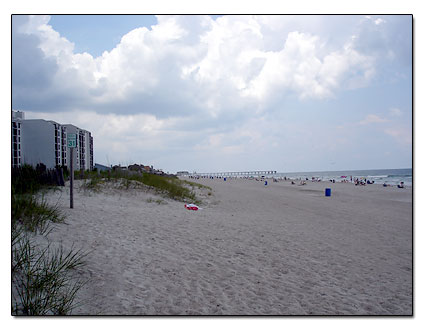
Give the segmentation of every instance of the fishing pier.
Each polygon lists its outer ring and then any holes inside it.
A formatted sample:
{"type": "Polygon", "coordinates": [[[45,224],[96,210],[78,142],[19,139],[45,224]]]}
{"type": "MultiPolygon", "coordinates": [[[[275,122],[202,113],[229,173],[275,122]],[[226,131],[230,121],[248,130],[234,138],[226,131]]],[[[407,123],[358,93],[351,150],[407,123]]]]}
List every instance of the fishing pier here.
{"type": "Polygon", "coordinates": [[[241,171],[239,172],[224,172],[204,173],[199,173],[195,172],[191,174],[190,175],[190,176],[197,177],[197,176],[202,177],[240,177],[261,176],[269,176],[273,175],[277,173],[276,171],[241,171]]]}

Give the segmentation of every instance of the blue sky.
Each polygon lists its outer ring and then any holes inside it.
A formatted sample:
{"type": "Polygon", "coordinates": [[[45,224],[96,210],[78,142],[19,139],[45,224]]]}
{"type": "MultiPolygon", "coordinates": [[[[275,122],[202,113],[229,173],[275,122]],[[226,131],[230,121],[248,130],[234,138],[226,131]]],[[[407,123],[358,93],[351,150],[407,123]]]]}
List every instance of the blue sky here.
{"type": "Polygon", "coordinates": [[[120,41],[122,36],[134,29],[143,26],[150,29],[150,26],[156,24],[157,20],[154,15],[52,15],[49,24],[64,37],[75,44],[75,52],[79,53],[83,52],[87,52],[96,57],[101,55],[105,51],[111,51],[120,41]]]}
{"type": "Polygon", "coordinates": [[[77,125],[91,131],[94,137],[96,162],[104,164],[148,163],[169,172],[185,171],[276,170],[282,172],[412,167],[412,17],[399,15],[227,16],[91,16],[61,15],[57,16],[14,16],[12,22],[12,109],[25,111],[28,118],[44,118],[77,125]]]}

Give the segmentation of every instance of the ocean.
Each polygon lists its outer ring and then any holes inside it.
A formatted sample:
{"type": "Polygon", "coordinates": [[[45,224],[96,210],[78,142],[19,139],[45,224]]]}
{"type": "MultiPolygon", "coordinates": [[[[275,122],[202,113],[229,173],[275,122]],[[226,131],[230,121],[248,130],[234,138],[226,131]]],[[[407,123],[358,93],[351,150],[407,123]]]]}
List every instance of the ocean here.
{"type": "Polygon", "coordinates": [[[340,181],[347,178],[350,182],[350,175],[353,178],[364,178],[368,180],[373,181],[378,184],[385,184],[396,185],[403,181],[405,185],[412,186],[412,168],[407,169],[388,169],[366,170],[335,171],[307,172],[294,172],[290,173],[282,172],[278,172],[272,176],[275,177],[287,177],[293,179],[304,179],[308,178],[310,180],[314,177],[326,181],[333,180],[340,181]]]}

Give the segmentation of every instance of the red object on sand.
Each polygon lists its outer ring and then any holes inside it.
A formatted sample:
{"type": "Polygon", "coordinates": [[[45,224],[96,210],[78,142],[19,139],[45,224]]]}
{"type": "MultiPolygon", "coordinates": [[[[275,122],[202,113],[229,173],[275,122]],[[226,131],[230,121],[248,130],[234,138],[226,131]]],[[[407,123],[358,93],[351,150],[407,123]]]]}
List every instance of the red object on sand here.
{"type": "Polygon", "coordinates": [[[193,204],[185,204],[185,208],[189,210],[198,210],[199,208],[199,207],[193,204]]]}

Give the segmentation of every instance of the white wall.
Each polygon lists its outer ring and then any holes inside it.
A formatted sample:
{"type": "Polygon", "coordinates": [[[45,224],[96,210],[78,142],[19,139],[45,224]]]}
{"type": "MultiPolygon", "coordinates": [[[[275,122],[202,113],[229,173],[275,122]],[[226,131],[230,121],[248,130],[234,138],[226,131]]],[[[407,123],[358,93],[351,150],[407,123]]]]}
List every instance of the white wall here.
{"type": "Polygon", "coordinates": [[[21,120],[22,125],[21,134],[21,145],[22,159],[24,164],[29,164],[35,166],[39,163],[45,164],[47,168],[55,168],[56,164],[55,155],[55,128],[53,124],[44,120],[21,120]]]}

